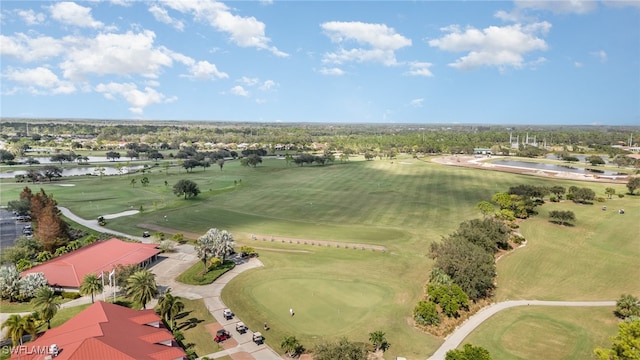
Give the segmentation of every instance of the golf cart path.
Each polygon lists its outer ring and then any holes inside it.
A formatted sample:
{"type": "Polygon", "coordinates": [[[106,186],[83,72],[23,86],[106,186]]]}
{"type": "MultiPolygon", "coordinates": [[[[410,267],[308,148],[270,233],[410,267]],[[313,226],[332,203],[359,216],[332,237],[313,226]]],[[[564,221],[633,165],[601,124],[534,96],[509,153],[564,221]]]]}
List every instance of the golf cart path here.
{"type": "Polygon", "coordinates": [[[607,307],[616,305],[616,301],[552,301],[530,300],[510,300],[496,303],[482,309],[467,320],[452,333],[447,337],[445,341],[440,347],[428,360],[441,360],[445,359],[446,353],[451,350],[456,349],[471,332],[483,322],[492,316],[501,311],[509,308],[523,306],[547,306],[570,307],[607,307]]]}
{"type": "MultiPolygon", "coordinates": [[[[237,335],[230,330],[235,328],[235,323],[240,320],[235,317],[230,320],[225,319],[222,313],[226,306],[221,298],[221,292],[225,285],[239,274],[247,270],[263,266],[259,259],[255,258],[246,259],[234,258],[236,265],[233,269],[224,274],[209,285],[193,286],[174,281],[176,276],[190,267],[195,261],[199,261],[192,246],[186,244],[175,247],[176,252],[167,254],[164,259],[152,265],[151,270],[155,275],[160,287],[165,289],[170,288],[175,295],[190,299],[202,299],[209,311],[218,323],[230,332],[237,341],[237,346],[214,353],[201,355],[211,358],[217,358],[241,352],[255,360],[278,360],[282,359],[272,348],[265,344],[257,346],[250,337],[251,330],[244,335],[237,335]]],[[[111,230],[99,225],[97,220],[87,220],[76,215],[66,208],[58,207],[64,216],[71,220],[96,231],[139,240],[148,243],[152,241],[148,238],[143,238],[111,230]]],[[[125,212],[117,214],[104,215],[105,218],[110,217],[133,215],[133,212],[125,212]]],[[[150,309],[156,305],[158,299],[154,299],[149,305],[150,309]]]]}

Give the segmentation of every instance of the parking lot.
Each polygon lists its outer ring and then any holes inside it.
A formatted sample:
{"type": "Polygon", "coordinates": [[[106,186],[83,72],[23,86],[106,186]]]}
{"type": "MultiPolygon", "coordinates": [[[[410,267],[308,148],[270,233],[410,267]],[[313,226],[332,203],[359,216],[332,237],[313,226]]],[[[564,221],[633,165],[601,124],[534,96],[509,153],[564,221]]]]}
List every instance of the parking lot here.
{"type": "Polygon", "coordinates": [[[31,223],[29,222],[18,221],[16,216],[9,211],[5,209],[0,209],[0,250],[10,246],[14,245],[16,239],[23,235],[23,229],[31,223]]]}

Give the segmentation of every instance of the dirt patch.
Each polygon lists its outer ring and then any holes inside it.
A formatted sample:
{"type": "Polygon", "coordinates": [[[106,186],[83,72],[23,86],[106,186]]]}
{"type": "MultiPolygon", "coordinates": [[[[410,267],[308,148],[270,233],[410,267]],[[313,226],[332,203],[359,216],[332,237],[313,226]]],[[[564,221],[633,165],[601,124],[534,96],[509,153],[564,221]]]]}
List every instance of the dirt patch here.
{"type": "Polygon", "coordinates": [[[363,250],[386,251],[386,247],[378,245],[351,243],[345,243],[330,241],[308,239],[292,238],[255,234],[249,234],[247,237],[255,242],[276,242],[285,244],[298,245],[318,246],[339,248],[363,250]]]}
{"type": "MultiPolygon", "coordinates": [[[[255,242],[276,242],[285,244],[298,245],[320,246],[329,247],[350,249],[365,250],[379,251],[386,252],[386,247],[378,245],[351,243],[345,243],[329,241],[296,238],[278,237],[268,235],[241,233],[236,233],[236,237],[242,237],[253,240],[255,242]]],[[[143,224],[137,224],[137,227],[164,233],[170,235],[181,233],[187,239],[197,240],[202,234],[191,233],[152,224],[141,223],[143,224]]]]}
{"type": "Polygon", "coordinates": [[[254,360],[255,358],[250,353],[244,352],[237,352],[229,355],[234,360],[254,360]]]}

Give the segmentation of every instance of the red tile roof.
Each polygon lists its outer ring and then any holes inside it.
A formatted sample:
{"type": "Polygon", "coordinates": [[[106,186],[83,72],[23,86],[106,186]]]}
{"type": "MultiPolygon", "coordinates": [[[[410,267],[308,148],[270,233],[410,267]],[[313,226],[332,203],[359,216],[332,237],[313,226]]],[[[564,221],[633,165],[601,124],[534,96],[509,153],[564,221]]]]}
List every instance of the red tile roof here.
{"type": "Polygon", "coordinates": [[[23,276],[30,273],[42,272],[50,285],[73,288],[79,287],[85,275],[92,273],[99,274],[104,271],[106,276],[118,264],[127,265],[138,264],[162,252],[153,244],[126,242],[113,238],[106,241],[97,242],[68,253],[22,272],[23,276]]]}
{"type": "MultiPolygon", "coordinates": [[[[52,359],[61,360],[91,359],[128,360],[163,360],[186,359],[186,354],[183,349],[178,346],[170,332],[164,327],[160,328],[140,323],[133,319],[149,318],[151,323],[160,322],[160,317],[151,310],[136,310],[100,301],[98,301],[62,325],[47,331],[33,342],[25,344],[28,349],[38,349],[43,346],[48,349],[51,344],[57,344],[60,354],[52,359]]],[[[14,354],[11,359],[38,360],[45,360],[46,354],[30,353],[14,354]]]]}

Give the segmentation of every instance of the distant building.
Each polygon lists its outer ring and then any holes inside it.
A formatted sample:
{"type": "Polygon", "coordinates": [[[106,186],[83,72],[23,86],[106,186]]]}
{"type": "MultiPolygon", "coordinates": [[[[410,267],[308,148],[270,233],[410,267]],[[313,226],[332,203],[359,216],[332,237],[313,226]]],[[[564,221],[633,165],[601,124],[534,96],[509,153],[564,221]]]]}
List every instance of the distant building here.
{"type": "Polygon", "coordinates": [[[491,149],[487,148],[474,148],[474,154],[477,155],[491,155],[493,154],[491,149]]]}
{"type": "Polygon", "coordinates": [[[158,255],[161,251],[153,244],[126,242],[115,238],[109,240],[97,242],[53,259],[22,272],[22,276],[31,273],[43,273],[49,284],[54,287],[75,289],[79,288],[85,275],[93,273],[97,275],[103,272],[108,273],[118,265],[138,265],[145,266],[156,260],[158,255]]]}
{"type": "Polygon", "coordinates": [[[59,360],[90,359],[126,359],[149,360],[179,360],[186,359],[186,353],[178,344],[170,331],[165,328],[161,319],[152,309],[142,310],[135,310],[118,305],[98,301],[93,304],[60,326],[47,331],[40,337],[22,347],[14,348],[11,359],[36,360],[54,359],[59,360]],[[50,354],[50,350],[58,354],[50,354]]]}

